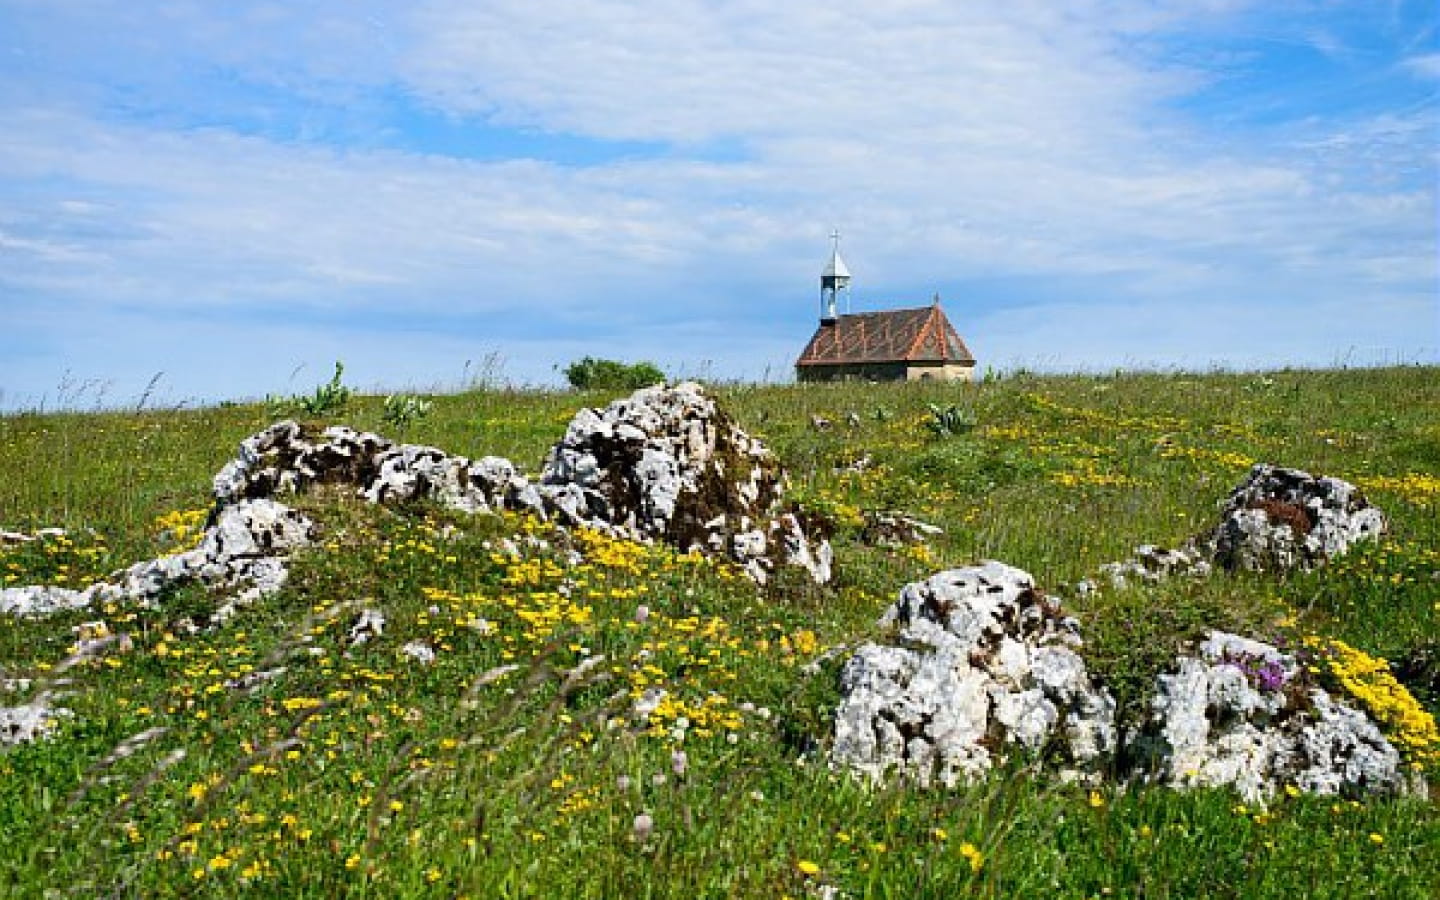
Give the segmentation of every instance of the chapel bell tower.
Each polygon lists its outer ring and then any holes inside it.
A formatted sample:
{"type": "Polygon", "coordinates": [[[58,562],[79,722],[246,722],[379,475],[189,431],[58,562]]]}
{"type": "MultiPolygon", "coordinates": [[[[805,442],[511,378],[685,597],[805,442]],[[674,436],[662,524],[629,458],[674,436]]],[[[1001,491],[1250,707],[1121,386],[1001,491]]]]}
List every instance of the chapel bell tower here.
{"type": "Polygon", "coordinates": [[[821,325],[833,325],[837,320],[837,302],[842,296],[846,301],[847,309],[849,304],[851,274],[838,253],[839,232],[836,230],[831,233],[832,245],[832,256],[820,275],[821,325]]]}

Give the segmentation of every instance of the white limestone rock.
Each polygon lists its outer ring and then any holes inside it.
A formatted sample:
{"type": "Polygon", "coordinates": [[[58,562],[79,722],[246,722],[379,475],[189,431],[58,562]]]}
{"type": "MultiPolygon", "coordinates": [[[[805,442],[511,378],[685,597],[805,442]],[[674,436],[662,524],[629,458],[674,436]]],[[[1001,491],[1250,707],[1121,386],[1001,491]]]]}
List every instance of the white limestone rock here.
{"type": "Polygon", "coordinates": [[[90,597],[86,592],[52,586],[36,585],[0,589],[0,613],[17,617],[42,617],[63,611],[83,608],[89,605],[90,597]]]}
{"type": "Polygon", "coordinates": [[[1126,748],[1144,778],[1177,788],[1231,787],[1248,800],[1262,800],[1288,784],[1313,793],[1350,795],[1399,793],[1409,789],[1398,754],[1367,716],[1315,687],[1296,682],[1301,670],[1295,658],[1270,645],[1221,632],[1213,632],[1196,649],[1197,655],[1180,657],[1173,672],[1159,676],[1148,722],[1126,748]]]}
{"type": "MultiPolygon", "coordinates": [[[[1313,476],[1301,470],[1261,463],[1253,466],[1246,479],[1221,504],[1221,518],[1215,526],[1190,538],[1178,550],[1146,545],[1138,546],[1130,559],[1100,566],[1101,583],[1114,587],[1157,582],[1174,577],[1207,578],[1217,566],[1228,570],[1273,571],[1310,570],[1348,551],[1355,543],[1378,539],[1389,527],[1382,511],[1368,503],[1357,487],[1338,478],[1313,476]]],[[[1101,585],[1088,579],[1075,586],[1081,595],[1098,589],[1101,585]]]]}
{"type": "Polygon", "coordinates": [[[247,498],[221,510],[215,522],[207,527],[198,546],[190,550],[137,563],[79,591],[46,586],[13,588],[0,592],[0,613],[31,618],[108,602],[141,605],[151,605],[168,589],[196,581],[218,588],[239,590],[241,603],[279,590],[288,574],[284,561],[291,551],[310,542],[314,526],[303,514],[272,500],[247,498]]]}
{"type": "Polygon", "coordinates": [[[7,747],[43,739],[53,733],[58,719],[72,714],[70,710],[51,706],[42,699],[12,707],[0,707],[0,747],[7,747]]]}
{"type": "Polygon", "coordinates": [[[1008,747],[1054,754],[1065,777],[1093,777],[1116,743],[1113,698],[1093,683],[1075,649],[1081,645],[1077,627],[1037,591],[1029,574],[997,561],[980,566],[947,571],[906,586],[880,623],[895,627],[897,645],[863,644],[841,670],[842,700],[836,712],[832,765],[878,780],[895,774],[920,784],[954,785],[987,773],[1008,747]]]}
{"type": "Polygon", "coordinates": [[[386,623],[386,619],[381,611],[367,608],[362,610],[348,632],[348,642],[351,647],[362,645],[383,634],[386,623]]]}
{"type": "Polygon", "coordinates": [[[1175,577],[1206,578],[1214,571],[1205,551],[1191,544],[1175,550],[1146,544],[1135,548],[1133,557],[1125,561],[1103,564],[1098,572],[1114,587],[1123,587],[1132,583],[1155,583],[1175,577]]]}
{"type": "Polygon", "coordinates": [[[757,582],[764,583],[780,566],[795,566],[822,584],[831,577],[831,551],[827,541],[810,536],[798,517],[781,512],[785,481],[778,464],[764,446],[733,423],[696,383],[642,389],[603,408],[580,410],[545,459],[538,490],[559,521],[642,542],[663,541],[681,550],[728,556],[757,582]]]}
{"type": "Polygon", "coordinates": [[[863,513],[864,523],[860,537],[863,542],[870,545],[894,549],[927,542],[930,538],[944,534],[943,529],[902,512],[887,510],[874,510],[863,513]]]}
{"type": "Polygon", "coordinates": [[[1221,522],[1212,532],[1198,539],[1202,545],[1212,548],[1215,563],[1227,569],[1287,571],[1293,569],[1310,569],[1348,551],[1355,543],[1378,539],[1387,530],[1387,519],[1379,509],[1369,504],[1357,487],[1338,478],[1313,476],[1301,470],[1259,463],[1252,468],[1245,482],[1236,488],[1222,505],[1221,522]]]}
{"type": "Polygon", "coordinates": [[[538,484],[526,480],[507,459],[486,457],[476,462],[429,446],[397,445],[377,435],[334,426],[315,441],[295,422],[280,422],[242,441],[238,454],[215,478],[215,495],[222,506],[244,498],[262,498],[319,484],[349,485],[366,501],[381,503],[427,499],[468,512],[524,510],[567,527],[584,526],[612,536],[647,542],[663,541],[683,550],[725,554],[761,583],[779,566],[797,566],[818,582],[828,581],[832,572],[829,543],[809,537],[798,518],[782,516],[783,474],[769,452],[726,417],[696,383],[645,388],[602,409],[582,409],[571,420],[562,439],[549,450],[538,484]],[[733,536],[758,528],[767,538],[762,548],[753,540],[730,541],[733,536]]]}

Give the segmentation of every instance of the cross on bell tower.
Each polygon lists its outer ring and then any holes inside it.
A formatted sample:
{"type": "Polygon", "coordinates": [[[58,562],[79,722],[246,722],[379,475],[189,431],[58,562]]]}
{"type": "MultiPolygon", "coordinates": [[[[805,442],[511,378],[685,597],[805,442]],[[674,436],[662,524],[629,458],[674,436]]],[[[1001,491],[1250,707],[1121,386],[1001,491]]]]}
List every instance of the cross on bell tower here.
{"type": "Polygon", "coordinates": [[[838,253],[839,231],[834,229],[830,236],[832,240],[832,255],[821,275],[820,281],[821,325],[834,324],[837,319],[837,300],[843,296],[848,304],[850,296],[850,272],[838,253]]]}

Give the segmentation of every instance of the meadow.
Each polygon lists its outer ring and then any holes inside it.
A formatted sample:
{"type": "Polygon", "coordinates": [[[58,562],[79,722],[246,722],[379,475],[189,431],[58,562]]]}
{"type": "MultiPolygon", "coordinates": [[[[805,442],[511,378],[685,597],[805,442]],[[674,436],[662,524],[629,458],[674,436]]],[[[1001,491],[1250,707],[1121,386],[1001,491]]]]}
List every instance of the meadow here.
{"type": "MultiPolygon", "coordinates": [[[[790,497],[833,530],[837,578],[823,588],[789,577],[761,589],[720,562],[511,516],[471,516],[428,505],[378,508],[325,489],[290,500],[321,525],[318,543],[293,558],[288,586],[217,627],[197,628],[216,601],[194,587],[173,592],[154,610],[112,606],[35,620],[0,619],[0,678],[0,706],[52,689],[69,710],[48,740],[0,751],[0,895],[22,897],[1312,897],[1427,898],[1440,895],[1440,820],[1433,800],[1318,797],[1285,790],[1265,804],[1244,803],[1228,791],[1062,785],[1022,757],[985,782],[948,792],[866,785],[827,767],[825,749],[845,651],[867,638],[901,586],[945,568],[996,558],[1027,570],[1081,620],[1089,666],[1111,689],[1127,722],[1142,715],[1150,685],[1185,643],[1212,626],[1298,645],[1308,638],[1347,651],[1326,674],[1356,694],[1437,789],[1440,766],[1424,725],[1440,707],[1440,369],[1416,366],[1389,369],[1077,376],[1012,375],[973,385],[716,385],[711,389],[744,429],[762,438],[790,472],[790,497]],[[1392,518],[1387,537],[1320,570],[1286,576],[1238,574],[1073,596],[1065,588],[1144,542],[1173,546],[1213,522],[1216,506],[1259,460],[1352,480],[1392,518]],[[945,529],[926,545],[884,549],[861,540],[864,510],[900,510],[945,529]],[[351,628],[365,609],[384,612],[384,631],[356,644],[351,628]],[[642,716],[633,702],[655,687],[667,693],[642,716]],[[404,649],[415,641],[435,651],[427,664],[404,649]]],[[[274,409],[258,402],[191,409],[0,415],[0,529],[62,528],[66,535],[0,548],[0,585],[85,585],[118,568],[190,545],[210,505],[210,480],[243,438],[274,421],[274,409]]],[[[532,474],[578,408],[608,403],[613,393],[482,389],[432,396],[430,410],[399,427],[385,422],[385,398],[354,395],[313,424],[345,424],[468,456],[505,455],[532,474]]]]}

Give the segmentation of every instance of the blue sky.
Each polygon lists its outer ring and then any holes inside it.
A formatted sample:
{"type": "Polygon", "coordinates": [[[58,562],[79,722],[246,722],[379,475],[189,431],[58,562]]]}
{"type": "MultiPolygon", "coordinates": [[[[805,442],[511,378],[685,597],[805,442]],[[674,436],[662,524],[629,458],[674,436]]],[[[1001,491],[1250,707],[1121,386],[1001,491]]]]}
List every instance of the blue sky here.
{"type": "Polygon", "coordinates": [[[377,391],[452,388],[477,375],[517,384],[559,383],[558,369],[583,354],[654,361],[675,375],[783,380],[814,326],[830,229],[840,228],[857,310],[923,304],[936,292],[983,366],[1062,369],[1262,367],[1440,361],[1436,215],[1440,44],[1435,3],[1412,0],[895,0],[480,2],[0,0],[0,409],[134,404],[159,372],[150,402],[194,403],[309,390],[342,358],[350,384],[377,391]]]}

